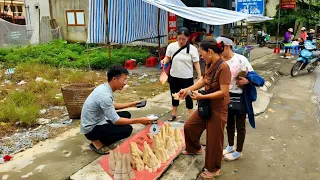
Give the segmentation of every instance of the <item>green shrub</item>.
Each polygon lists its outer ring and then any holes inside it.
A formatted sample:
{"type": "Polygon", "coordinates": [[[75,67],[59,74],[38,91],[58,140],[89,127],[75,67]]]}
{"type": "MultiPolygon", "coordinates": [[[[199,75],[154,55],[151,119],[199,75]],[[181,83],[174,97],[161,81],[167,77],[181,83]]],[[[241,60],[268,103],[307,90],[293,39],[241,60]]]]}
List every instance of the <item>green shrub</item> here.
{"type": "MultiPolygon", "coordinates": [[[[88,54],[84,45],[78,43],[74,43],[70,44],[63,40],[54,40],[47,44],[33,45],[29,45],[24,47],[20,47],[7,49],[0,49],[0,61],[5,63],[7,67],[10,63],[10,66],[20,63],[28,62],[46,64],[57,67],[88,68],[88,61],[87,56],[89,53],[89,60],[92,68],[97,69],[105,69],[113,65],[123,65],[126,60],[131,59],[136,59],[138,63],[144,63],[145,59],[152,55],[150,53],[146,48],[133,47],[111,48],[111,57],[108,56],[108,51],[106,47],[91,49],[88,54]]],[[[95,47],[94,45],[90,45],[90,47],[95,47]]]]}

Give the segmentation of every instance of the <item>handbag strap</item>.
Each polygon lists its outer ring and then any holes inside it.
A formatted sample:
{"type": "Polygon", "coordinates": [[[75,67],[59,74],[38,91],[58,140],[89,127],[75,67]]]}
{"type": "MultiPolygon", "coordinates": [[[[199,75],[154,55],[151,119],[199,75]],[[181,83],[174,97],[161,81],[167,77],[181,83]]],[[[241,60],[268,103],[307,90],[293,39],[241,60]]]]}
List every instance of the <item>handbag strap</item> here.
{"type": "Polygon", "coordinates": [[[167,72],[169,74],[171,68],[174,57],[184,49],[187,48],[187,52],[189,55],[190,49],[190,45],[189,40],[186,45],[180,48],[180,49],[175,52],[171,58],[171,64],[170,62],[171,65],[168,67],[167,72]]]}
{"type": "Polygon", "coordinates": [[[174,53],[171,59],[171,64],[175,56],[179,53],[184,49],[187,48],[187,52],[189,55],[190,48],[190,44],[188,41],[187,44],[179,49],[179,50],[174,53]]]}
{"type": "Polygon", "coordinates": [[[209,85],[211,88],[211,85],[215,77],[217,71],[219,67],[224,61],[223,60],[219,60],[219,61],[216,67],[213,72],[212,77],[210,81],[209,85]]]}

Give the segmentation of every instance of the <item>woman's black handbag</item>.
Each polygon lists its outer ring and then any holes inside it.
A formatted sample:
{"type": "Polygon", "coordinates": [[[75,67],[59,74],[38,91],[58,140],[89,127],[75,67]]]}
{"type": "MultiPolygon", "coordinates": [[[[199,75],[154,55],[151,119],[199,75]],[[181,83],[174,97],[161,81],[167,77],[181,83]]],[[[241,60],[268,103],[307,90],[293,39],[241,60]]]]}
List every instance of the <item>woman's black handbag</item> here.
{"type": "MultiPolygon", "coordinates": [[[[206,119],[210,118],[211,114],[211,99],[201,99],[203,100],[198,100],[197,105],[198,103],[198,113],[201,118],[206,119]]],[[[217,65],[217,66],[214,70],[209,85],[211,88],[211,85],[215,77],[216,72],[219,67],[224,61],[222,60],[220,60],[217,65]]],[[[209,94],[213,92],[202,90],[198,90],[199,93],[203,95],[209,94]]]]}
{"type": "Polygon", "coordinates": [[[241,115],[245,113],[245,106],[243,94],[240,94],[230,93],[230,101],[229,105],[228,110],[229,113],[235,115],[241,115]]]}

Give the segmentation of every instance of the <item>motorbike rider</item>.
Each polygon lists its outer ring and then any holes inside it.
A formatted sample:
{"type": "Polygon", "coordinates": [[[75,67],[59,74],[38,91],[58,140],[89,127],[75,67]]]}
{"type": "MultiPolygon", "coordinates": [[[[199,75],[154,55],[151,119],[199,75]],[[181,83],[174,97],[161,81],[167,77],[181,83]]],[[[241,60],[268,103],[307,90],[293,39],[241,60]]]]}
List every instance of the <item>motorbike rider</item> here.
{"type": "Polygon", "coordinates": [[[314,29],[310,29],[309,32],[308,34],[307,32],[308,38],[307,36],[307,40],[312,41],[315,39],[316,35],[316,34],[314,29]]]}
{"type": "Polygon", "coordinates": [[[267,35],[264,30],[259,29],[257,32],[257,36],[258,34],[257,39],[257,44],[263,45],[260,47],[264,46],[264,45],[266,41],[265,38],[266,40],[266,35],[267,35]]]}

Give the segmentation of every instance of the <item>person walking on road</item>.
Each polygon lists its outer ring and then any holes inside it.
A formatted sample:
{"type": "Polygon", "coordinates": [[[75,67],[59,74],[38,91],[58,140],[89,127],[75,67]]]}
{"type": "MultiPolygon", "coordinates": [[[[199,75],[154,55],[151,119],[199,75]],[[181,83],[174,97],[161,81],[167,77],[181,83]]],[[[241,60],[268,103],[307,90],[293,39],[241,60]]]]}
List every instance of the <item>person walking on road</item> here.
{"type": "MultiPolygon", "coordinates": [[[[198,78],[201,77],[201,72],[199,60],[199,56],[197,48],[192,45],[188,42],[188,37],[190,34],[188,29],[183,27],[178,32],[177,42],[172,43],[168,45],[166,52],[166,57],[161,61],[162,65],[170,62],[171,63],[170,67],[168,80],[170,87],[171,95],[177,93],[182,89],[194,85],[193,66],[194,66],[197,72],[198,78]]],[[[172,117],[167,120],[172,121],[177,118],[177,110],[179,105],[179,101],[172,96],[172,117]]],[[[193,112],[193,102],[190,96],[186,96],[186,107],[188,110],[189,116],[191,116],[193,112]]]]}
{"type": "Polygon", "coordinates": [[[211,179],[222,174],[220,172],[222,159],[224,138],[224,131],[227,120],[229,99],[229,86],[231,78],[231,75],[229,67],[226,62],[222,60],[220,55],[224,49],[224,42],[218,43],[213,39],[205,39],[200,44],[200,51],[206,63],[205,73],[203,77],[196,82],[193,86],[183,89],[179,93],[179,97],[186,97],[187,93],[191,91],[192,93],[192,99],[197,100],[210,99],[211,109],[211,116],[207,119],[200,117],[198,110],[185,122],[184,128],[186,147],[185,151],[182,153],[185,155],[197,155],[202,153],[202,149],[199,141],[200,137],[205,129],[207,133],[205,155],[205,171],[200,175],[206,179],[211,179]],[[203,87],[205,87],[205,91],[209,94],[203,95],[196,91],[203,87]]]}
{"type": "MultiPolygon", "coordinates": [[[[232,49],[234,45],[233,38],[226,36],[221,36],[217,38],[217,42],[222,42],[225,44],[225,48],[222,54],[222,59],[229,65],[231,73],[231,82],[229,88],[230,95],[230,99],[231,99],[228,111],[227,129],[228,141],[228,145],[224,151],[223,149],[223,154],[226,160],[232,161],[241,158],[246,134],[246,121],[247,113],[251,118],[253,114],[254,115],[252,107],[247,107],[251,105],[246,102],[253,103],[249,101],[249,99],[244,92],[244,88],[251,82],[247,78],[248,73],[253,72],[253,69],[249,62],[247,58],[239,54],[233,53],[232,49]],[[237,130],[237,145],[234,147],[235,129],[237,130]]],[[[255,88],[254,86],[251,88],[255,88]]]]}

